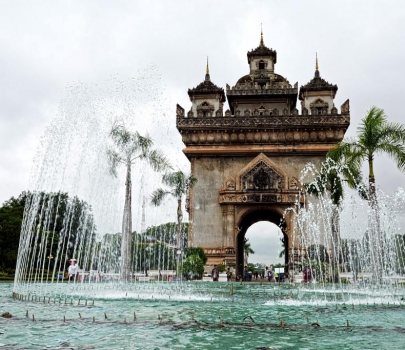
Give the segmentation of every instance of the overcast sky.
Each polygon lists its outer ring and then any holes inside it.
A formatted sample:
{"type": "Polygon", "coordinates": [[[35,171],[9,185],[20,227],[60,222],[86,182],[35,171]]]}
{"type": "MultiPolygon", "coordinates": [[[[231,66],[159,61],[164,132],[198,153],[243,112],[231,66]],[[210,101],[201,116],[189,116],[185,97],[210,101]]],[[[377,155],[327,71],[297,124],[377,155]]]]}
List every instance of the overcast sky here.
{"type": "MultiPolygon", "coordinates": [[[[299,0],[265,1],[91,1],[0,1],[0,203],[28,188],[29,178],[35,152],[44,133],[66,95],[66,89],[73,84],[83,83],[89,86],[102,83],[116,75],[126,80],[153,65],[159,72],[159,83],[164,89],[164,100],[169,103],[165,115],[168,130],[175,133],[175,106],[177,102],[187,110],[190,106],[187,90],[204,80],[206,57],[209,56],[211,81],[224,88],[226,83],[234,85],[238,78],[248,73],[246,52],[258,46],[260,37],[260,25],[263,24],[264,41],[267,46],[277,50],[276,72],[284,76],[293,84],[298,81],[300,87],[313,77],[316,51],[318,54],[321,77],[339,87],[335,101],[338,108],[349,97],[351,108],[351,126],[346,134],[355,136],[357,124],[373,104],[384,109],[392,122],[403,122],[405,118],[403,106],[405,67],[405,1],[394,1],[303,1],[299,0]]],[[[392,160],[380,156],[376,160],[376,182],[390,194],[399,186],[404,186],[405,176],[396,170],[392,160]]],[[[258,237],[249,232],[253,249],[259,252],[262,242],[273,248],[271,256],[275,256],[279,250],[277,232],[258,237]]],[[[187,169],[187,162],[181,154],[182,146],[179,135],[174,135],[170,151],[178,166],[187,169]]],[[[254,260],[268,262],[268,252],[254,260]]]]}

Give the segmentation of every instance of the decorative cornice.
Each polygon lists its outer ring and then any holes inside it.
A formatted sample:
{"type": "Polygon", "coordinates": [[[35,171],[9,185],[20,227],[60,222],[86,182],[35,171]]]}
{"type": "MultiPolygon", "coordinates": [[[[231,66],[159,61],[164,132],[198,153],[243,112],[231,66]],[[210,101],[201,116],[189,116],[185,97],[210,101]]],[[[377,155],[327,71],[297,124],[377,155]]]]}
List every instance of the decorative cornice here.
{"type": "Polygon", "coordinates": [[[319,126],[327,127],[330,126],[349,126],[350,122],[350,114],[338,114],[334,115],[307,115],[269,116],[265,117],[259,116],[238,117],[234,116],[228,117],[213,117],[209,118],[205,117],[200,117],[186,118],[178,115],[176,125],[179,130],[193,129],[222,130],[229,130],[236,129],[240,130],[245,129],[274,129],[309,128],[319,126]]]}
{"type": "Polygon", "coordinates": [[[249,193],[245,193],[233,191],[220,191],[218,200],[219,204],[233,204],[237,205],[250,204],[270,204],[275,203],[279,204],[292,205],[298,201],[303,204],[303,196],[299,196],[299,190],[294,191],[286,191],[275,193],[261,192],[249,193]]]}
{"type": "Polygon", "coordinates": [[[221,96],[221,102],[225,102],[226,100],[225,96],[224,89],[219,87],[213,83],[209,80],[205,80],[194,88],[188,90],[188,94],[191,98],[193,95],[200,94],[206,94],[219,93],[221,96]]]}
{"type": "Polygon", "coordinates": [[[263,44],[264,45],[259,45],[257,48],[247,52],[248,61],[250,64],[250,58],[256,56],[269,56],[273,57],[273,62],[276,63],[277,61],[277,54],[276,50],[273,50],[269,48],[263,44]]]}
{"type": "Polygon", "coordinates": [[[303,94],[308,91],[332,91],[336,93],[338,89],[337,85],[335,85],[331,84],[319,76],[315,75],[315,77],[309,82],[307,84],[300,87],[299,98],[301,100],[303,100],[303,94]]]}
{"type": "Polygon", "coordinates": [[[297,95],[299,89],[295,88],[279,88],[259,89],[261,88],[253,89],[235,89],[227,88],[227,95],[229,96],[250,95],[257,95],[261,96],[266,95],[297,95]]]}

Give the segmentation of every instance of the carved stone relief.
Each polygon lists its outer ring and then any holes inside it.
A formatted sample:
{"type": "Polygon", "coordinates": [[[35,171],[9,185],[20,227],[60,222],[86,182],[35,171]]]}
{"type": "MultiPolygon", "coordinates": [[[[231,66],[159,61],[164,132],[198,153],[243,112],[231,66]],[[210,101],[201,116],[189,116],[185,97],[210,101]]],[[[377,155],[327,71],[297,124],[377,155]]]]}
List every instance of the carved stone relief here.
{"type": "Polygon", "coordinates": [[[267,165],[264,161],[259,161],[253,168],[243,175],[241,177],[241,188],[245,190],[258,190],[262,191],[264,190],[281,191],[283,186],[283,182],[284,180],[283,176],[267,165]]]}
{"type": "Polygon", "coordinates": [[[298,185],[298,181],[295,177],[291,177],[293,178],[290,178],[289,183],[289,189],[295,190],[299,188],[298,185]]]}

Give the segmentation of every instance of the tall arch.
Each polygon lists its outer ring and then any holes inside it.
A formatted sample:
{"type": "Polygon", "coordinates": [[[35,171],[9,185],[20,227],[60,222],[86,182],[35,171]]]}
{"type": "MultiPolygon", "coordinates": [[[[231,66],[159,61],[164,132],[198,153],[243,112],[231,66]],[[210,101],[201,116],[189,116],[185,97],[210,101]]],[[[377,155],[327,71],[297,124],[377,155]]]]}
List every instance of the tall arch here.
{"type": "Polygon", "coordinates": [[[236,245],[236,276],[244,276],[244,245],[246,232],[250,226],[260,221],[267,221],[279,226],[283,234],[283,240],[285,248],[285,268],[288,269],[288,264],[289,240],[287,232],[287,226],[281,211],[271,207],[257,207],[246,209],[237,219],[237,230],[235,239],[236,245]]]}

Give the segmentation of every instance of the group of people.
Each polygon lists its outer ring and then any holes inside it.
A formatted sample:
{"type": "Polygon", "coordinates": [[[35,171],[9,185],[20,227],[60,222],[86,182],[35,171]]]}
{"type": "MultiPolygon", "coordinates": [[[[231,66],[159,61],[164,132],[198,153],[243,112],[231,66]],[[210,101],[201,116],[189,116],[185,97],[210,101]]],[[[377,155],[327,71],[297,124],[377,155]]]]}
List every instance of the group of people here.
{"type": "MultiPolygon", "coordinates": [[[[218,282],[219,280],[219,271],[216,264],[214,266],[211,272],[211,276],[214,282],[218,282]]],[[[228,267],[226,273],[227,280],[228,282],[232,280],[232,270],[231,272],[230,267],[228,267]]]]}
{"type": "MultiPolygon", "coordinates": [[[[252,281],[254,277],[257,281],[260,277],[262,279],[266,279],[270,282],[284,282],[289,276],[285,273],[279,273],[276,271],[273,272],[272,270],[266,267],[266,270],[263,269],[260,273],[257,271],[253,272],[247,268],[245,269],[243,279],[241,275],[237,280],[252,281]]],[[[219,277],[220,273],[216,264],[211,271],[211,276],[213,281],[215,282],[219,281],[219,277]]],[[[232,281],[232,276],[233,274],[229,266],[226,272],[227,281],[232,281]]]]}

